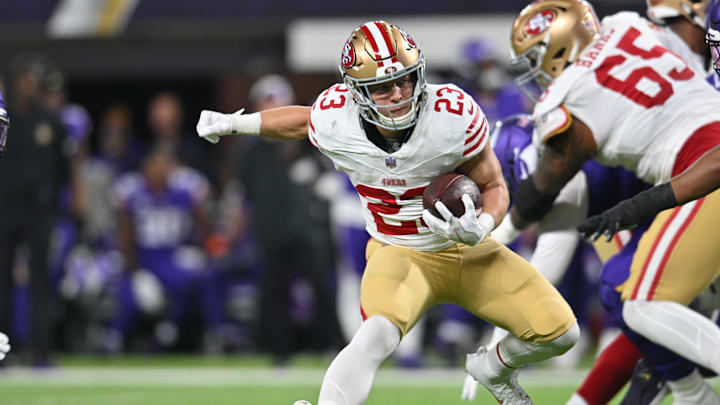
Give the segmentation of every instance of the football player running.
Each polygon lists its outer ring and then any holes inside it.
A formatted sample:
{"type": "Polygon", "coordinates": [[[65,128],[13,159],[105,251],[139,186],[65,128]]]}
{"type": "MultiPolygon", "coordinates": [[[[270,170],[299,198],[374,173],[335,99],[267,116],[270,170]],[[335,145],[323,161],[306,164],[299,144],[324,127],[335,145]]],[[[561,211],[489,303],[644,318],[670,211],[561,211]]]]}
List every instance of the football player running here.
{"type": "Polygon", "coordinates": [[[476,315],[512,332],[492,348],[468,356],[466,370],[504,404],[532,404],[531,400],[517,382],[517,367],[564,353],[574,344],[580,334],[573,313],[558,292],[537,270],[488,235],[507,211],[508,193],[498,161],[488,143],[488,122],[471,97],[454,85],[427,85],[423,55],[410,36],[398,27],[382,21],[371,21],[355,29],[343,47],[340,68],[344,81],[324,91],[311,108],[296,106],[245,115],[202,111],[197,127],[199,136],[216,143],[220,136],[232,134],[258,135],[286,139],[307,139],[334,162],[336,168],[347,173],[360,195],[367,228],[372,237],[367,248],[367,265],[361,283],[361,307],[365,320],[349,344],[335,358],[326,372],[319,395],[319,405],[353,405],[365,402],[377,368],[395,349],[400,341],[429,307],[442,301],[458,304],[476,315]],[[455,171],[469,175],[483,192],[483,208],[477,210],[466,197],[466,213],[460,218],[453,217],[441,203],[437,207],[444,218],[438,219],[422,208],[422,191],[435,176],[455,171]]]}
{"type": "MultiPolygon", "coordinates": [[[[512,214],[515,224],[538,221],[547,213],[561,188],[591,157],[609,166],[620,165],[634,172],[641,179],[656,186],[620,203],[599,215],[588,218],[578,229],[594,239],[604,234],[609,237],[619,231],[655,217],[646,233],[641,237],[632,262],[629,279],[622,285],[623,319],[632,329],[654,342],[662,345],[715,372],[720,371],[720,329],[708,319],[685,307],[719,275],[720,252],[716,247],[720,239],[713,231],[720,223],[720,192],[715,192],[720,183],[720,97],[682,59],[662,46],[655,27],[634,13],[619,13],[605,18],[601,26],[588,2],[573,0],[546,0],[533,3],[522,11],[513,25],[512,38],[515,61],[525,63],[527,71],[519,80],[531,94],[534,88],[545,91],[534,110],[535,127],[534,142],[541,152],[536,172],[519,186],[512,214]]],[[[706,390],[692,401],[681,403],[716,403],[717,394],[706,390]]]]}

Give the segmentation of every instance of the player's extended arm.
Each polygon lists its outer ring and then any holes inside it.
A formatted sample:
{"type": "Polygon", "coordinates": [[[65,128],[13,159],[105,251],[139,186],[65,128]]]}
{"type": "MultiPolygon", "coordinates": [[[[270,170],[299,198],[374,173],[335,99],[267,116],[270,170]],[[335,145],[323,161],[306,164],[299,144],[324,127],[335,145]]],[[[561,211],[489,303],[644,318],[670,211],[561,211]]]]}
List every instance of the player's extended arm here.
{"type": "Polygon", "coordinates": [[[243,108],[232,114],[225,114],[208,110],[202,110],[196,128],[199,136],[212,143],[217,143],[220,136],[231,135],[258,135],[270,138],[291,139],[303,139],[308,137],[308,122],[310,118],[310,107],[304,106],[285,106],[245,115],[243,108]]]}
{"type": "Polygon", "coordinates": [[[702,197],[720,188],[720,146],[716,146],[700,158],[694,164],[679,175],[670,180],[671,185],[678,206],[702,197]]]}
{"type": "Polygon", "coordinates": [[[683,172],[666,183],[653,187],[619,203],[601,214],[588,218],[577,228],[585,237],[595,240],[601,235],[606,235],[608,241],[620,230],[628,228],[651,219],[663,210],[678,206],[702,197],[720,188],[720,146],[716,146],[683,172]]]}
{"type": "Polygon", "coordinates": [[[591,131],[585,124],[573,116],[572,122],[567,131],[555,135],[546,141],[535,172],[521,183],[515,196],[515,204],[510,212],[514,224],[518,229],[523,229],[532,223],[541,220],[552,208],[554,200],[562,189],[576,174],[587,160],[595,156],[597,152],[597,147],[591,131]]]}
{"type": "Polygon", "coordinates": [[[509,196],[507,186],[504,180],[500,164],[492,148],[488,145],[482,151],[472,158],[458,167],[457,171],[465,174],[477,183],[482,193],[483,204],[482,208],[482,212],[489,214],[494,218],[494,224],[500,224],[507,211],[509,203],[509,196]]]}

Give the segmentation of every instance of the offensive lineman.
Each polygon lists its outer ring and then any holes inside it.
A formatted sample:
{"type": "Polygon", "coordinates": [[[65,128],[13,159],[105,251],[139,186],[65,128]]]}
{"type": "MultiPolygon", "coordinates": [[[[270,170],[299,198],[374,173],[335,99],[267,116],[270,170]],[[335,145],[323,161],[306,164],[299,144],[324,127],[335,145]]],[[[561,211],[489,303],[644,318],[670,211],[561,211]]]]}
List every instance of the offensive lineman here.
{"type": "MultiPolygon", "coordinates": [[[[578,230],[595,238],[603,233],[610,236],[619,230],[652,218],[661,211],[641,238],[631,266],[630,278],[622,287],[623,319],[636,332],[716,372],[720,369],[720,329],[708,319],[686,307],[718,275],[720,256],[717,246],[720,239],[713,230],[720,224],[720,192],[714,192],[720,184],[720,97],[683,60],[662,46],[651,25],[634,13],[619,13],[604,19],[601,27],[590,4],[577,0],[547,0],[533,3],[522,11],[513,25],[512,38],[515,61],[525,63],[528,68],[521,81],[546,90],[534,110],[535,123],[534,142],[541,152],[537,171],[520,185],[512,214],[516,223],[538,220],[544,216],[561,188],[590,157],[606,165],[620,165],[634,172],[640,178],[656,186],[584,222],[578,230]]],[[[708,397],[697,398],[696,404],[718,394],[705,392],[708,397]]]]}
{"type": "Polygon", "coordinates": [[[488,143],[488,123],[476,103],[455,85],[430,85],[425,83],[423,55],[409,35],[394,25],[374,20],[355,29],[344,46],[340,68],[345,82],[323,91],[312,108],[293,106],[247,115],[202,111],[197,127],[199,136],[216,143],[221,135],[241,134],[290,139],[308,138],[312,144],[333,160],[336,168],[347,173],[361,197],[367,229],[372,237],[367,249],[367,265],[361,284],[361,309],[366,320],[348,345],[341,351],[329,367],[320,390],[319,405],[356,405],[366,401],[376,369],[427,309],[435,303],[450,302],[512,332],[489,351],[468,356],[467,371],[504,404],[532,404],[528,396],[517,383],[517,367],[564,353],[574,344],[580,333],[571,310],[556,290],[531,265],[488,236],[507,210],[508,196],[499,165],[488,143]],[[466,210],[462,218],[453,217],[442,203],[437,205],[445,220],[438,219],[422,208],[421,194],[432,178],[455,170],[469,175],[479,186],[483,194],[483,208],[476,210],[467,196],[463,198],[466,210]]]}

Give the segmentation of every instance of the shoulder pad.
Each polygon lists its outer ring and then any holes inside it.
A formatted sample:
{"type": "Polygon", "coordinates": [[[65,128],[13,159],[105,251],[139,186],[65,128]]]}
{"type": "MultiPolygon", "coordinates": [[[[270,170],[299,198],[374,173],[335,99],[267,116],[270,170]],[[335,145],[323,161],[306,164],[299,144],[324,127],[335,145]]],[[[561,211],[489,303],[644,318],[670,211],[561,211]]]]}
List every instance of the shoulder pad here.
{"type": "Polygon", "coordinates": [[[533,134],[533,143],[536,145],[541,145],[545,143],[551,138],[566,131],[570,126],[572,122],[572,117],[569,111],[562,105],[546,113],[536,117],[535,122],[535,126],[533,134]]]}

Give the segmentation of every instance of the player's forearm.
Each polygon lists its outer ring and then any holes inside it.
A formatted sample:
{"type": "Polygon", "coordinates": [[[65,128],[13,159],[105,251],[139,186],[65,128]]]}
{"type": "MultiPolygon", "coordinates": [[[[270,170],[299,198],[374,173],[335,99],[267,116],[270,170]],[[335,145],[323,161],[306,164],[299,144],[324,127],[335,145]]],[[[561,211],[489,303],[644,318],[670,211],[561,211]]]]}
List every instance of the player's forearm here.
{"type": "Polygon", "coordinates": [[[502,222],[509,205],[509,197],[507,189],[504,183],[500,184],[492,185],[483,189],[482,192],[483,203],[482,212],[489,214],[493,217],[496,227],[502,222]]]}
{"type": "Polygon", "coordinates": [[[720,187],[720,146],[717,146],[699,159],[698,161],[684,172],[669,181],[678,204],[681,205],[693,200],[700,198],[712,192],[720,187]]]}
{"type": "Polygon", "coordinates": [[[259,135],[270,138],[289,139],[303,139],[308,137],[308,124],[310,117],[310,107],[302,106],[288,106],[267,110],[260,112],[261,122],[259,135]]]}

